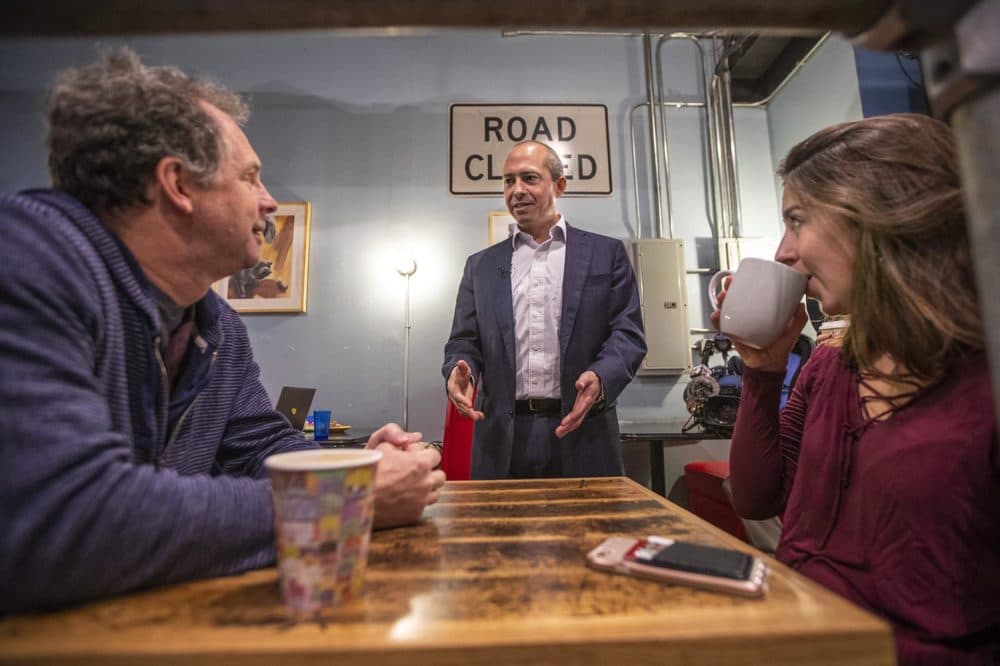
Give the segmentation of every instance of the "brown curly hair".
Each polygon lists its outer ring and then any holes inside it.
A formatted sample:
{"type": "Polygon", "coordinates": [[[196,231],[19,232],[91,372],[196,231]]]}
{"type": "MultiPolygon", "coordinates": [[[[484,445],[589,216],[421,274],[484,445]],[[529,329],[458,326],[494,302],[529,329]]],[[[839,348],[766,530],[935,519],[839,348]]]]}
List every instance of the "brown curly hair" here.
{"type": "Polygon", "coordinates": [[[215,179],[223,149],[220,128],[201,105],[206,101],[229,115],[239,124],[245,123],[249,115],[247,106],[237,95],[214,83],[192,77],[174,67],[145,67],[134,52],[126,48],[104,51],[96,62],[63,72],[56,80],[48,100],[48,163],[54,186],[70,193],[96,213],[113,213],[136,205],[149,203],[145,191],[153,176],[156,164],[165,156],[175,156],[181,159],[198,184],[208,185],[215,179]]]}

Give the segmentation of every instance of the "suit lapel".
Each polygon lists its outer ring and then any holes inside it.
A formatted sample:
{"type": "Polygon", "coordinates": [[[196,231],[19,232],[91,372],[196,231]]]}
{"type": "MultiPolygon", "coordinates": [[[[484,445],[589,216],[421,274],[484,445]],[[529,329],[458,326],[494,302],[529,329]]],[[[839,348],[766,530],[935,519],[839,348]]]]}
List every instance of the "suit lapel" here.
{"type": "Polygon", "coordinates": [[[593,252],[593,246],[587,233],[576,229],[567,223],[567,236],[563,284],[563,302],[559,328],[560,356],[564,359],[576,316],[579,310],[583,287],[588,274],[593,252]]]}
{"type": "Polygon", "coordinates": [[[491,254],[490,260],[486,268],[490,273],[489,281],[493,286],[496,319],[510,368],[515,368],[515,351],[514,328],[511,288],[512,245],[509,239],[497,246],[497,250],[491,254]]]}

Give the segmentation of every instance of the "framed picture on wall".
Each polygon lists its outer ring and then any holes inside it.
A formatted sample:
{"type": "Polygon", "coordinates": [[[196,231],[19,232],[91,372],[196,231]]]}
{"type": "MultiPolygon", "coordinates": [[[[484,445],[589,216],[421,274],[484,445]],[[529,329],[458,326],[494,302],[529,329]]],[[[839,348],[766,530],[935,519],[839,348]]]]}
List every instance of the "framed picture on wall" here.
{"type": "Polygon", "coordinates": [[[256,265],[215,283],[212,288],[224,298],[240,313],[298,313],[306,311],[311,206],[309,202],[279,203],[275,213],[270,216],[261,250],[260,260],[256,265]]]}
{"type": "Polygon", "coordinates": [[[488,245],[492,245],[509,236],[509,225],[515,223],[515,219],[506,211],[494,211],[489,213],[488,224],[488,245]]]}

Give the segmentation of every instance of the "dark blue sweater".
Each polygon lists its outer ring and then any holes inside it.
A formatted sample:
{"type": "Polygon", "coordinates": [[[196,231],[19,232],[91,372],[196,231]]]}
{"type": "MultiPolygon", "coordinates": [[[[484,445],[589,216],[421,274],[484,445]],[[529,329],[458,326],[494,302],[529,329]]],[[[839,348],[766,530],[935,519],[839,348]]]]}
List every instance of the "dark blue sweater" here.
{"type": "Polygon", "coordinates": [[[64,192],[41,190],[0,197],[0,230],[5,260],[0,282],[0,613],[52,607],[187,579],[233,573],[270,564],[274,558],[270,485],[263,477],[262,459],[274,452],[312,446],[271,408],[241,318],[211,291],[196,306],[197,334],[171,396],[157,351],[159,316],[151,287],[129,251],[89,210],[64,192]]]}

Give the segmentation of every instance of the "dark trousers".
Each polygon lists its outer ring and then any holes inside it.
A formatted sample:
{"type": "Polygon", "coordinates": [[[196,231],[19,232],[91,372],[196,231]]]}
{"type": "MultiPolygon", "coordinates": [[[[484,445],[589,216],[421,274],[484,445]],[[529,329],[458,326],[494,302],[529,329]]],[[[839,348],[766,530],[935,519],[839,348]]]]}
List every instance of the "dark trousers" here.
{"type": "Polygon", "coordinates": [[[562,417],[557,413],[550,414],[515,414],[513,443],[508,478],[542,478],[561,477],[563,470],[559,441],[554,432],[562,417]]]}

